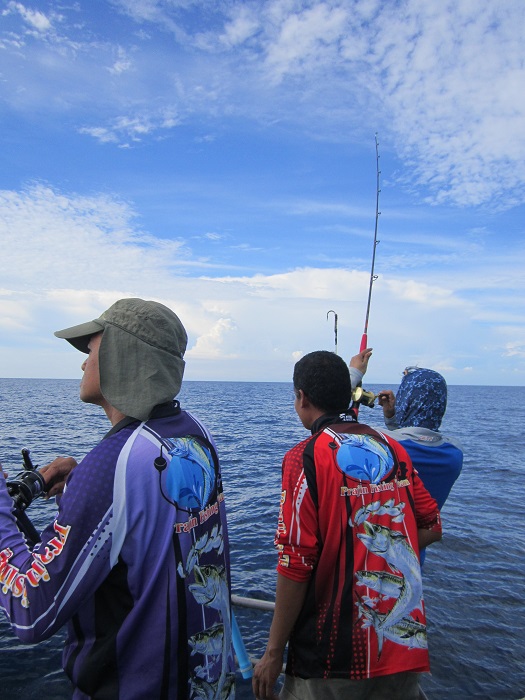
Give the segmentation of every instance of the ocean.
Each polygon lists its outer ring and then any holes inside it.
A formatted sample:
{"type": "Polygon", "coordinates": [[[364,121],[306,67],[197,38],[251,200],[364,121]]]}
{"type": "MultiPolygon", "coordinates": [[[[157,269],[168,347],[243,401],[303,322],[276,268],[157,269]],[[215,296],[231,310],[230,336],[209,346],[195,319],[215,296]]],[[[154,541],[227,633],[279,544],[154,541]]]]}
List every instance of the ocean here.
{"type": "MultiPolygon", "coordinates": [[[[432,674],[423,678],[422,687],[430,700],[518,700],[525,696],[524,626],[525,528],[521,496],[525,487],[525,387],[450,386],[447,412],[441,430],[460,439],[465,451],[464,469],[442,511],[444,538],[429,549],[424,568],[424,585],[432,674]]],[[[308,435],[294,413],[292,383],[186,382],[179,397],[184,408],[192,411],[208,425],[215,437],[221,458],[230,532],[233,592],[243,596],[273,600],[276,558],[273,543],[279,503],[281,459],[286,450],[308,435]]],[[[21,470],[21,448],[29,448],[35,464],[44,465],[59,455],[73,455],[78,461],[111,427],[101,409],[79,402],[77,380],[0,379],[0,461],[11,476],[21,470]]],[[[13,636],[3,614],[0,618],[0,697],[4,700],[13,698],[63,700],[71,697],[71,688],[60,667],[62,633],[34,647],[22,644],[13,636]]],[[[236,615],[249,654],[258,658],[263,652],[272,614],[237,608],[236,615]]],[[[54,517],[53,502],[36,501],[27,512],[39,528],[54,517]]],[[[361,407],[360,421],[382,427],[382,409],[361,407]]],[[[239,677],[237,697],[241,700],[252,698],[250,683],[239,677]]],[[[395,386],[378,386],[364,384],[374,392],[395,386]]]]}

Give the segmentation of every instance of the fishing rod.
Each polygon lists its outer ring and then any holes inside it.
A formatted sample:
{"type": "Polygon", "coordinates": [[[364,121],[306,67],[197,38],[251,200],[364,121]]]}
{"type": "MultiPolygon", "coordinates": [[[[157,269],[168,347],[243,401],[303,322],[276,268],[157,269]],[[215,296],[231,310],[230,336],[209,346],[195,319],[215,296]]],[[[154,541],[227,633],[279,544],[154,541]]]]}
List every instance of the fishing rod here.
{"type": "Polygon", "coordinates": [[[45,495],[49,487],[46,483],[42,474],[38,470],[38,465],[34,465],[31,459],[29,449],[23,448],[21,452],[23,459],[23,471],[11,480],[7,480],[6,484],[8,492],[13,500],[14,508],[14,514],[18,524],[19,529],[23,534],[29,545],[35,545],[40,541],[40,537],[36,529],[26,513],[26,509],[30,506],[34,499],[45,495]]]}
{"type": "MultiPolygon", "coordinates": [[[[361,340],[359,352],[363,352],[368,346],[368,327],[373,284],[378,277],[374,271],[377,245],[381,242],[377,239],[378,227],[378,222],[380,214],[379,207],[380,182],[379,155],[379,144],[376,132],[375,137],[376,159],[376,200],[375,223],[372,258],[369,286],[364,328],[361,340]]],[[[372,392],[366,391],[360,387],[356,387],[352,394],[352,405],[351,410],[356,420],[358,416],[359,406],[361,403],[369,407],[373,407],[376,396],[372,392]]]]}
{"type": "Polygon", "coordinates": [[[364,328],[360,346],[360,353],[368,346],[368,327],[370,311],[373,282],[379,277],[374,272],[376,253],[376,248],[380,241],[377,239],[378,227],[378,222],[380,214],[379,207],[380,181],[380,176],[381,172],[379,168],[379,144],[376,132],[375,137],[376,159],[376,201],[375,224],[372,259],[368,295],[364,328]]]}

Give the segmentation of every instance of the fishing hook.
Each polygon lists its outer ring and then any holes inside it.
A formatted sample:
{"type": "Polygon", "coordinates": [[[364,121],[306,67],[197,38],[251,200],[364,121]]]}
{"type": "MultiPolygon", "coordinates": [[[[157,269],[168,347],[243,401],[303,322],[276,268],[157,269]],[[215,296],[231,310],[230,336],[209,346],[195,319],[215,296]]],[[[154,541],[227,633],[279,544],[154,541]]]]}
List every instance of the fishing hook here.
{"type": "Polygon", "coordinates": [[[332,313],[334,314],[334,326],[335,346],[335,354],[337,354],[337,331],[338,315],[335,311],[331,310],[330,309],[327,313],[327,319],[328,321],[329,314],[332,313]]]}

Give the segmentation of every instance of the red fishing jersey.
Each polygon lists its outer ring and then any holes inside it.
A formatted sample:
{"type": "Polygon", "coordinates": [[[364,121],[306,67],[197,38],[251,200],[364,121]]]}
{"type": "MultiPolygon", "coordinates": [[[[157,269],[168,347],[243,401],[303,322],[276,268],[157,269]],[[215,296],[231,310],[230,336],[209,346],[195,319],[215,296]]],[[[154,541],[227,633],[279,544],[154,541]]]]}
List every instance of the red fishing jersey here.
{"type": "Polygon", "coordinates": [[[287,673],[304,678],[335,678],[362,679],[407,671],[422,672],[429,670],[429,663],[417,533],[418,527],[441,531],[439,511],[435,501],[426,490],[413,468],[409,456],[401,445],[364,424],[336,422],[297,445],[286,454],[283,463],[281,508],[275,542],[279,552],[278,573],[295,581],[310,581],[304,605],[296,623],[289,643],[287,673]]]}

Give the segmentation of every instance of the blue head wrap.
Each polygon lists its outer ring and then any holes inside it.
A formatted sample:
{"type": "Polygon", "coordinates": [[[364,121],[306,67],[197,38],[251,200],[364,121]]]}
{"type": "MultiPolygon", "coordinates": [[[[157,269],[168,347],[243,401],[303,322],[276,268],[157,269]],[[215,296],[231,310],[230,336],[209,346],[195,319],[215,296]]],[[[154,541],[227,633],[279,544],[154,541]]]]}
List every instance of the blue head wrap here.
{"type": "Polygon", "coordinates": [[[396,395],[396,419],[400,427],[423,427],[431,430],[438,431],[446,409],[447,401],[447,387],[446,382],[442,375],[432,370],[417,367],[404,376],[396,395]]]}

